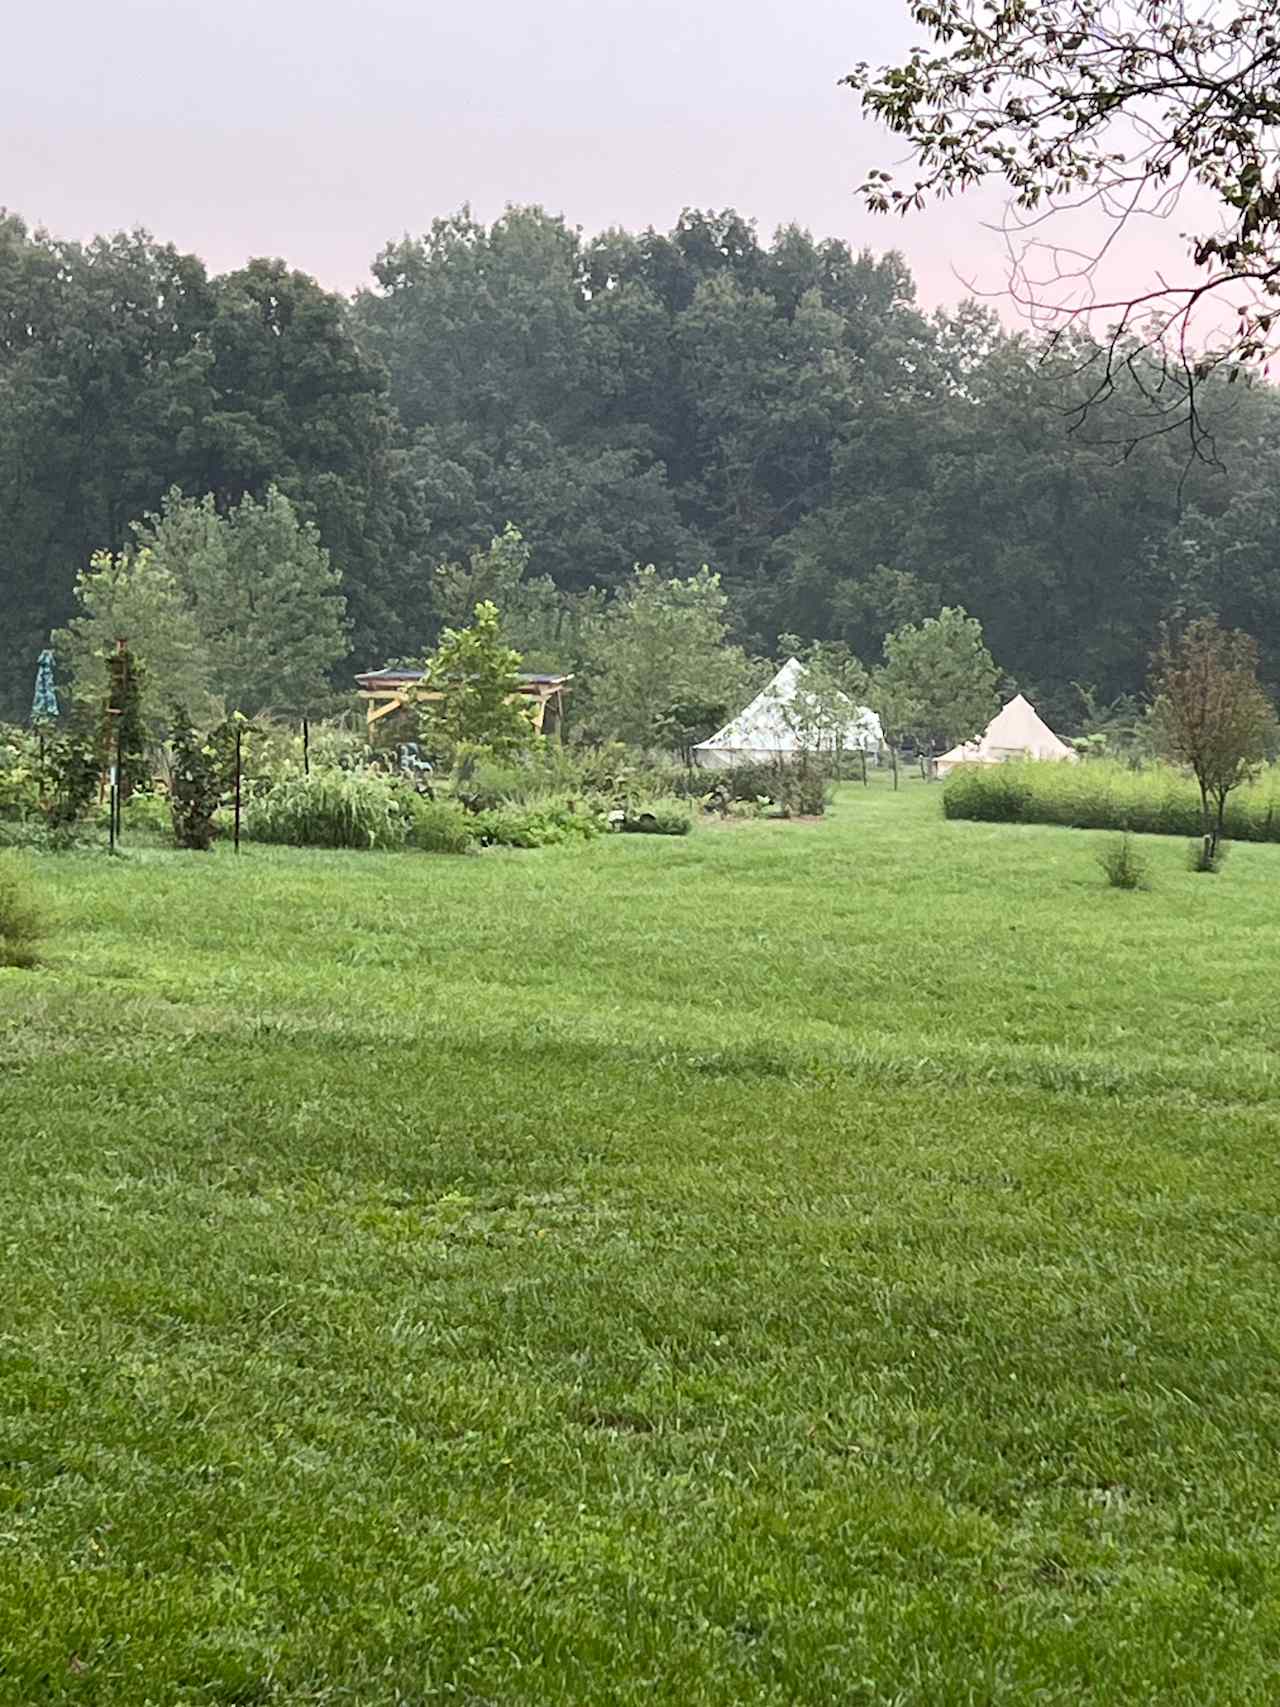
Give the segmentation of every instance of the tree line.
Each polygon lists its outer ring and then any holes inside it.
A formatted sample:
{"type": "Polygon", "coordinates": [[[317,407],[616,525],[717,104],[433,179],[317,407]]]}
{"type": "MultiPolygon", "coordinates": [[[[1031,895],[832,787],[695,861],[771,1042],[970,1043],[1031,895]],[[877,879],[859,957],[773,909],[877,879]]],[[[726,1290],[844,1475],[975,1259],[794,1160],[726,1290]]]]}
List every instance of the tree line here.
{"type": "Polygon", "coordinates": [[[1280,408],[1272,388],[1208,380],[1199,403],[1208,434],[1194,457],[1178,434],[1134,435],[1159,375],[1135,342],[1103,404],[1076,412],[1093,387],[1087,338],[1060,338],[1051,351],[1007,330],[980,305],[925,315],[904,262],[786,228],[768,242],[737,212],[686,212],[671,232],[581,234],[537,208],[513,208],[489,226],[460,212],[377,256],[371,287],[348,300],[274,259],[212,278],[198,258],[137,232],[75,244],[0,217],[0,713],[19,718],[29,707],[35,657],[52,632],[83,636],[115,623],[110,577],[146,571],[164,581],[185,655],[235,683],[256,670],[249,701],[279,710],[390,659],[417,657],[491,596],[535,668],[592,666],[598,682],[639,672],[693,613],[736,649],[711,697],[738,690],[739,661],[777,653],[782,636],[844,647],[874,668],[888,633],[955,606],[976,616],[1000,668],[1050,716],[1070,728],[1088,693],[1096,707],[1141,688],[1162,622],[1210,613],[1258,637],[1264,676],[1280,678],[1280,408]]]}

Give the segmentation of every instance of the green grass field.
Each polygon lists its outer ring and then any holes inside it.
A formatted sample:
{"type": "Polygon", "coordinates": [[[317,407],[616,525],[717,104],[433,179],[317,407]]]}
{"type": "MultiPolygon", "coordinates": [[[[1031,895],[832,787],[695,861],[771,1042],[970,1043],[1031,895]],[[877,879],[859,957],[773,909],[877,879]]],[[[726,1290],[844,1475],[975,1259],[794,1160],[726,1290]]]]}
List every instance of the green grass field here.
{"type": "Polygon", "coordinates": [[[761,824],[480,858],[249,851],[18,861],[54,915],[43,969],[0,972],[4,1281],[0,1304],[0,1702],[30,1704],[626,1704],[1274,1703],[1280,1695],[1280,1369],[1276,954],[1280,848],[1238,846],[1220,876],[1191,875],[1180,842],[1151,840],[1152,893],[1109,891],[1085,833],[941,821],[939,791],[915,783],[901,795],[849,787],[824,825],[761,824]]]}

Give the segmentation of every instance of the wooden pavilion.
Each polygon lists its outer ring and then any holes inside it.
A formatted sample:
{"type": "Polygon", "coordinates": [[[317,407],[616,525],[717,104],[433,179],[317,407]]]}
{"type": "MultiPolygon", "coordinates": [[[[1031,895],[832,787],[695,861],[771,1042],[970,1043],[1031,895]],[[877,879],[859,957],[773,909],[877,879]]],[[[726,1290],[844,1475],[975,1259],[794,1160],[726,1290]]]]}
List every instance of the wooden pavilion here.
{"type": "MultiPolygon", "coordinates": [[[[356,677],[361,699],[366,701],[367,727],[371,730],[378,721],[404,708],[410,701],[439,700],[444,698],[443,693],[417,689],[425,673],[419,670],[390,668],[362,674],[356,677]]],[[[558,731],[563,718],[564,696],[573,677],[519,672],[516,697],[534,702],[533,725],[538,734],[550,734],[558,731]]]]}

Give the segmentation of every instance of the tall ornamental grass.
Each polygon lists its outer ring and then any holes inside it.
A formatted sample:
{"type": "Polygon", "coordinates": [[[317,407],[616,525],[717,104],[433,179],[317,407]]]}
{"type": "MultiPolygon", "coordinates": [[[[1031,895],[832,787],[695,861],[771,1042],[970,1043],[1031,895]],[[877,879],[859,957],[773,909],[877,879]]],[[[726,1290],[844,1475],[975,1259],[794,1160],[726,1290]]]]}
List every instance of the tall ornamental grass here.
{"type": "Polygon", "coordinates": [[[248,802],[246,835],[256,841],[304,847],[395,850],[404,847],[413,811],[404,787],[375,774],[326,769],[312,771],[310,775],[293,774],[276,783],[267,793],[248,802]]]}
{"type": "MultiPolygon", "coordinates": [[[[944,784],[943,805],[947,818],[1012,823],[1032,823],[1194,837],[1201,833],[1201,805],[1195,779],[1173,767],[1159,764],[1139,771],[1108,761],[1088,761],[1077,764],[1027,760],[988,766],[963,766],[953,771],[944,784]]],[[[1280,767],[1270,767],[1255,784],[1240,788],[1229,797],[1224,827],[1227,839],[1259,842],[1280,841],[1280,767]]]]}

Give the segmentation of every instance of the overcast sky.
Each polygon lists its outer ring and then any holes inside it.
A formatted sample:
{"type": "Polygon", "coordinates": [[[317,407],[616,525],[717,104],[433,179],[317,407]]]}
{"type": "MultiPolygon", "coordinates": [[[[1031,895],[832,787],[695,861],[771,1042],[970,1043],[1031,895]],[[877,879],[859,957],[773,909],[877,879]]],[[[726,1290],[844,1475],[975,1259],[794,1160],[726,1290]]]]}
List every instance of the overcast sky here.
{"type": "MultiPolygon", "coordinates": [[[[998,241],[981,223],[999,214],[1000,198],[964,199],[904,222],[863,212],[854,192],[867,164],[892,164],[902,145],[859,121],[856,98],[836,81],[858,61],[899,57],[916,37],[901,0],[389,0],[48,0],[11,10],[0,72],[0,203],[67,237],[142,225],[226,271],[253,255],[281,255],[334,288],[355,289],[382,243],[469,201],[478,217],[493,218],[507,202],[538,202],[591,232],[610,225],[669,227],[684,206],[733,206],[756,218],[763,234],[791,219],[854,244],[903,250],[929,306],[968,294],[956,274],[991,290],[1002,283],[998,241]]],[[[1161,239],[1162,259],[1180,252],[1170,232],[1161,239]]]]}

